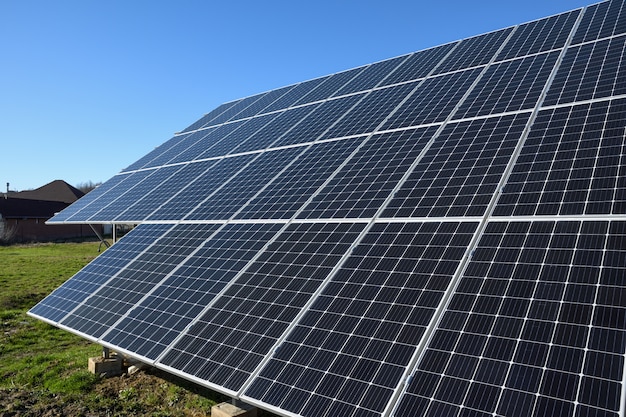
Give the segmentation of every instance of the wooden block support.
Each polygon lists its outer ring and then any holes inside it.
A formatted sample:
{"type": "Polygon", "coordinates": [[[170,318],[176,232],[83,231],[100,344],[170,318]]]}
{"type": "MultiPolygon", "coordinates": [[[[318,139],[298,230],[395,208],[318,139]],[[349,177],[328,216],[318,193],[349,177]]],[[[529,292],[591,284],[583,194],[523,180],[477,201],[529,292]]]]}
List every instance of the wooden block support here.
{"type": "Polygon", "coordinates": [[[235,405],[230,403],[225,402],[216,405],[211,408],[211,417],[257,417],[257,413],[258,409],[256,407],[243,403],[239,402],[235,405]]]}
{"type": "Polygon", "coordinates": [[[100,357],[93,357],[89,358],[88,365],[89,371],[97,375],[103,375],[107,377],[115,376],[123,374],[123,361],[121,357],[116,356],[112,356],[108,358],[100,357]]]}

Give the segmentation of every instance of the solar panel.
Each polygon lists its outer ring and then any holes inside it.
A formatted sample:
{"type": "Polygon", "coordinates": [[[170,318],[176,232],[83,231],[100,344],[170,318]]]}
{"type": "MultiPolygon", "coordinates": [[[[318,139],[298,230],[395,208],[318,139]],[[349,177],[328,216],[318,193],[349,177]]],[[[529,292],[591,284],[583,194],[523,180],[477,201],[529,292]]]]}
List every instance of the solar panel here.
{"type": "Polygon", "coordinates": [[[385,409],[458,266],[476,229],[477,223],[381,223],[373,226],[270,360],[245,393],[249,397],[298,415],[333,416],[379,416],[385,409]]]}
{"type": "Polygon", "coordinates": [[[313,223],[291,225],[264,250],[253,264],[231,284],[221,297],[212,304],[180,339],[167,352],[159,361],[165,366],[179,370],[183,373],[233,391],[239,390],[290,324],[318,290],[330,271],[338,264],[366,226],[361,223],[313,223]]]}
{"type": "Polygon", "coordinates": [[[626,38],[625,1],[610,1],[258,94],[221,105],[51,219],[50,223],[138,223],[135,229],[29,311],[31,315],[178,376],[286,417],[541,416],[623,416],[625,411],[624,359],[626,352],[626,152],[626,88],[623,60],[626,38]]]}

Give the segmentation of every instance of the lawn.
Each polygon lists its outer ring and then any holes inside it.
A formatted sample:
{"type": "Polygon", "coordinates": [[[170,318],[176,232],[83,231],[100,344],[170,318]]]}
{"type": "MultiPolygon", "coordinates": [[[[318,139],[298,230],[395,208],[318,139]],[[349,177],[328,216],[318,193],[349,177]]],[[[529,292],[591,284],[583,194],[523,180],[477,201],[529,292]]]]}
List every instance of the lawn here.
{"type": "Polygon", "coordinates": [[[25,315],[29,309],[98,255],[99,243],[82,243],[68,243],[0,246],[0,417],[17,416],[97,416],[101,415],[120,416],[152,415],[159,416],[194,416],[209,415],[211,405],[226,399],[216,393],[184,382],[155,370],[143,371],[132,375],[103,379],[90,374],[87,370],[88,357],[101,355],[101,347],[25,315]]]}

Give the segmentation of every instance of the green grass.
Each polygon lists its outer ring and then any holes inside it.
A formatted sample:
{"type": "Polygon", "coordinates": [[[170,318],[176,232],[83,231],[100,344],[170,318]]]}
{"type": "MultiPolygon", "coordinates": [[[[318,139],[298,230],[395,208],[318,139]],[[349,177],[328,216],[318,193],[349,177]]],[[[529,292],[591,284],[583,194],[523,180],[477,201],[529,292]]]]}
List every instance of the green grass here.
{"type": "Polygon", "coordinates": [[[64,415],[68,416],[99,415],[134,416],[139,415],[192,416],[209,414],[210,406],[226,399],[215,393],[154,370],[127,376],[104,379],[93,375],[87,371],[88,357],[101,355],[101,347],[77,336],[27,316],[27,311],[98,255],[98,243],[78,243],[22,245],[0,247],[0,415],[64,415]]]}

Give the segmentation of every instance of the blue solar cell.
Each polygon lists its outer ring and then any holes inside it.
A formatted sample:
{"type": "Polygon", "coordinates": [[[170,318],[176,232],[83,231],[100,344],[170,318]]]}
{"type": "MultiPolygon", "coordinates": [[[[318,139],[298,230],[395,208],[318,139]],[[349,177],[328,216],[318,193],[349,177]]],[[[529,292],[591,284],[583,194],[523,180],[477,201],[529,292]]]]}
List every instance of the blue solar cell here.
{"type": "Polygon", "coordinates": [[[290,219],[337,168],[356,148],[361,143],[362,138],[334,141],[313,145],[299,156],[297,160],[275,178],[258,194],[247,202],[236,215],[236,219],[290,219]]]}
{"type": "Polygon", "coordinates": [[[214,233],[219,226],[208,224],[195,225],[184,224],[175,226],[165,233],[155,238],[151,244],[128,264],[107,279],[106,285],[102,285],[91,294],[74,310],[59,322],[68,327],[84,335],[97,339],[101,336],[125,314],[140,301],[208,238],[214,233]]]}
{"type": "Polygon", "coordinates": [[[225,226],[209,239],[192,255],[177,267],[165,281],[140,303],[102,339],[113,346],[122,346],[126,349],[154,361],[219,293],[269,241],[280,229],[283,225],[273,224],[232,224],[225,226]]]}
{"type": "Polygon", "coordinates": [[[494,213],[499,216],[520,215],[626,214],[626,184],[622,159],[624,152],[624,127],[626,123],[626,99],[557,108],[540,112],[503,190],[494,213]]]}
{"type": "Polygon", "coordinates": [[[521,25],[517,28],[509,41],[507,42],[506,47],[498,56],[498,60],[504,60],[549,51],[564,47],[575,23],[582,10],[575,10],[570,12],[561,14],[521,25]]]}
{"type": "Polygon", "coordinates": [[[366,218],[373,217],[386,200],[394,188],[423,150],[426,144],[430,140],[437,130],[438,126],[379,134],[369,139],[338,173],[334,175],[326,186],[316,194],[312,200],[299,214],[298,218],[316,219],[325,218],[366,218]]]}
{"type": "Polygon", "coordinates": [[[527,124],[530,115],[528,113],[448,124],[414,169],[412,173],[399,189],[382,214],[383,217],[432,217],[455,216],[482,216],[487,208],[509,162],[512,154],[527,124]]]}
{"type": "Polygon", "coordinates": [[[344,223],[340,224],[292,224],[263,251],[258,258],[191,327],[163,357],[158,363],[180,370],[184,374],[194,376],[223,389],[236,391],[240,388],[276,342],[354,242],[366,224],[344,223]]]}
{"type": "Polygon", "coordinates": [[[584,12],[583,18],[573,39],[573,44],[577,44],[626,33],[626,8],[622,0],[612,0],[593,5],[588,7],[584,12]]]}
{"type": "Polygon", "coordinates": [[[297,415],[336,416],[381,415],[399,384],[406,368],[459,264],[474,233],[477,223],[376,223],[323,291],[247,390],[246,395],[297,415]],[[333,405],[325,409],[320,406],[330,394],[334,400],[333,405]]]}
{"type": "Polygon", "coordinates": [[[477,84],[455,113],[453,118],[458,119],[530,109],[535,107],[559,56],[559,52],[552,52],[504,62],[490,66],[477,84]]]}
{"type": "Polygon", "coordinates": [[[626,78],[626,66],[623,59],[626,47],[626,36],[582,45],[578,47],[571,47],[567,52],[546,98],[544,105],[551,105],[569,103],[618,95],[626,94],[626,87],[623,83],[615,81],[626,78]]]}
{"type": "Polygon", "coordinates": [[[29,311],[33,316],[57,323],[95,292],[113,276],[128,265],[136,257],[170,229],[171,225],[146,225],[138,226],[126,235],[112,247],[98,257],[29,311]]]}

